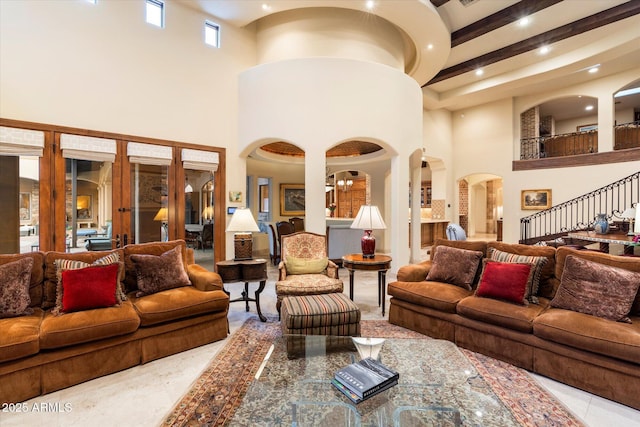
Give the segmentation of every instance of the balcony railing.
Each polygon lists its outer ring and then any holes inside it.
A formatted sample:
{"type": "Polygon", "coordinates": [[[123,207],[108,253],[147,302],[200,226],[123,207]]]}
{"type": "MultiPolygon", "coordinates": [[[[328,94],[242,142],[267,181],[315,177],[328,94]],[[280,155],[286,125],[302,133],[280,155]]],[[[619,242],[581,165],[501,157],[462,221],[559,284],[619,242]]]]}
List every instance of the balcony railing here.
{"type": "Polygon", "coordinates": [[[614,150],[618,150],[623,149],[640,147],[640,121],[637,121],[628,123],[615,126],[615,137],[614,150]]]}
{"type": "Polygon", "coordinates": [[[532,244],[538,241],[551,239],[565,234],[571,231],[592,229],[597,215],[601,213],[607,214],[609,221],[623,221],[622,214],[629,206],[639,208],[638,203],[640,199],[640,171],[627,177],[588,193],[521,219],[520,224],[520,243],[532,244]]]}
{"type": "MultiPolygon", "coordinates": [[[[592,131],[570,133],[551,136],[547,136],[521,139],[521,150],[520,159],[523,160],[544,158],[551,157],[560,157],[573,155],[594,153],[598,152],[598,130],[590,130],[592,131]]],[[[614,150],[640,147],[640,121],[636,121],[615,126],[615,135],[614,150]]]]}

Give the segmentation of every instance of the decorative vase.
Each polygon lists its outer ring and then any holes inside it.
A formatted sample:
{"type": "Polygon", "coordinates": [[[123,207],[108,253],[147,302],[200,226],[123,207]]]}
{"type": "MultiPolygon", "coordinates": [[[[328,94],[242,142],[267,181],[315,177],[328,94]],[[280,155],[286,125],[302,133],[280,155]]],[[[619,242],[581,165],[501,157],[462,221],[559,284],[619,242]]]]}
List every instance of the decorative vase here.
{"type": "Polygon", "coordinates": [[[594,229],[597,234],[607,234],[609,230],[609,225],[606,214],[596,214],[596,219],[594,223],[594,229]]]}

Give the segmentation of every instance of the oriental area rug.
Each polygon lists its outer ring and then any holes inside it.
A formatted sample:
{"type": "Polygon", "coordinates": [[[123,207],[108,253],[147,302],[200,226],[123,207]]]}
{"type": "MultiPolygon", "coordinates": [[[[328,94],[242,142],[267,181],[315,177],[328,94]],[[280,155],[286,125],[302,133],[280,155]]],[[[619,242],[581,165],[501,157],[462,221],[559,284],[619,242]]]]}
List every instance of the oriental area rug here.
{"type": "MultiPolygon", "coordinates": [[[[231,336],[223,349],[219,352],[181,400],[171,411],[164,421],[162,426],[227,426],[239,407],[274,340],[281,336],[280,323],[275,319],[270,319],[265,324],[257,319],[250,319],[231,336]]],[[[493,393],[510,412],[518,426],[560,426],[577,427],[583,425],[573,414],[523,370],[506,363],[464,349],[460,349],[493,393]]],[[[389,323],[385,320],[363,320],[361,324],[361,335],[371,337],[431,340],[431,338],[389,323]]],[[[493,425],[488,419],[483,425],[493,425]]]]}

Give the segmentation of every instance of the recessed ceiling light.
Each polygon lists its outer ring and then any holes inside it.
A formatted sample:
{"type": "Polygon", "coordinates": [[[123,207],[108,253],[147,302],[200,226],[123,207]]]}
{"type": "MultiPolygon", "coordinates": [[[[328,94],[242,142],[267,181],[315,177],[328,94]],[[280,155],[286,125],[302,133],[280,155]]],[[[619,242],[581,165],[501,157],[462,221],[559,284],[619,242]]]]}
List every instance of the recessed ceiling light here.
{"type": "Polygon", "coordinates": [[[544,55],[548,53],[549,53],[550,49],[548,46],[542,46],[539,50],[539,54],[544,55]]]}
{"type": "Polygon", "coordinates": [[[482,76],[484,72],[482,69],[477,69],[475,72],[476,76],[482,76]]]}
{"type": "Polygon", "coordinates": [[[427,47],[428,50],[432,50],[434,46],[432,45],[434,44],[428,44],[427,47]]]}
{"type": "Polygon", "coordinates": [[[592,105],[587,105],[585,108],[586,111],[590,111],[594,109],[594,106],[592,105]]]}
{"type": "Polygon", "coordinates": [[[591,68],[587,71],[592,74],[598,72],[599,68],[598,66],[595,66],[591,68]]]}
{"type": "Polygon", "coordinates": [[[262,9],[265,11],[269,11],[271,10],[271,6],[265,3],[262,4],[262,9]]]}
{"type": "Polygon", "coordinates": [[[368,0],[366,3],[366,7],[369,11],[370,10],[374,9],[375,5],[375,2],[372,0],[368,0]]]}
{"type": "Polygon", "coordinates": [[[530,19],[527,17],[523,17],[525,18],[521,18],[518,22],[518,25],[522,27],[523,27],[527,26],[530,22],[530,19]]]}

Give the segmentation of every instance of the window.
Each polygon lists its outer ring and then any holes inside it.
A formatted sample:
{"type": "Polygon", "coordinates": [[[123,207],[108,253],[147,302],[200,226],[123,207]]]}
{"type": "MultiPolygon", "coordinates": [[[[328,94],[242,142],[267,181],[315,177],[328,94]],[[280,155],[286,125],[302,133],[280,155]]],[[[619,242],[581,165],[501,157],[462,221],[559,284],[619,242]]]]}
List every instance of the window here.
{"type": "Polygon", "coordinates": [[[220,47],[220,26],[214,23],[209,21],[205,21],[205,43],[211,46],[216,47],[220,47]]]}
{"type": "Polygon", "coordinates": [[[163,28],[164,26],[164,2],[160,0],[146,0],[146,22],[153,25],[163,28]]]}

